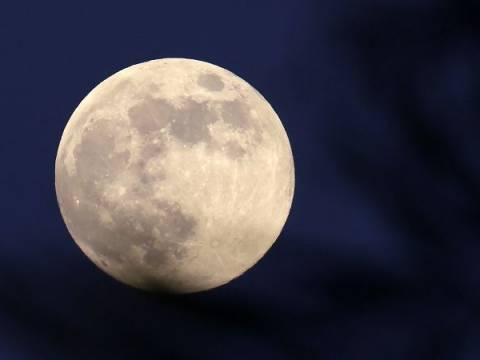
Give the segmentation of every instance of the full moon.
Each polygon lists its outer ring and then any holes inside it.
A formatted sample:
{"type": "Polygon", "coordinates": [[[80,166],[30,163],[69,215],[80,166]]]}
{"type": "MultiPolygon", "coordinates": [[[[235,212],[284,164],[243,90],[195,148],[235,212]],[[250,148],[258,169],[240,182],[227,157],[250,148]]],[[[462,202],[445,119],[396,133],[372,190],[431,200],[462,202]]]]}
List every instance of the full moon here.
{"type": "Polygon", "coordinates": [[[96,86],[81,102],[71,116],[62,135],[55,163],[55,182],[57,198],[64,221],[75,242],[94,264],[117,280],[140,289],[181,293],[197,292],[220,286],[239,276],[260,260],[279,236],[290,211],[294,189],[294,163],[288,138],[280,120],[265,98],[244,80],[221,67],[197,60],[168,58],[141,63],[119,71],[96,86]]]}

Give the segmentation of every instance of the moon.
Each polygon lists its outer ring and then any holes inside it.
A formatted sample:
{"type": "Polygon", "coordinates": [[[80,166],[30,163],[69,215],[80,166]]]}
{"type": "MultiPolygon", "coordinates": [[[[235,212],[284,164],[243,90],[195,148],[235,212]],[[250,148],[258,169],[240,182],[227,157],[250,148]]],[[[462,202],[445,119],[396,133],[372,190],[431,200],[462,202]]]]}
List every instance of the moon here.
{"type": "Polygon", "coordinates": [[[90,260],[105,272],[121,282],[144,290],[189,293],[215,288],[239,276],[261,259],[278,237],[290,212],[294,190],[294,164],[289,139],[278,116],[263,96],[244,80],[219,66],[191,59],[167,58],[140,63],[121,70],[100,83],[83,99],[71,116],[63,132],[55,163],[55,187],[61,214],[73,239],[90,260]]]}

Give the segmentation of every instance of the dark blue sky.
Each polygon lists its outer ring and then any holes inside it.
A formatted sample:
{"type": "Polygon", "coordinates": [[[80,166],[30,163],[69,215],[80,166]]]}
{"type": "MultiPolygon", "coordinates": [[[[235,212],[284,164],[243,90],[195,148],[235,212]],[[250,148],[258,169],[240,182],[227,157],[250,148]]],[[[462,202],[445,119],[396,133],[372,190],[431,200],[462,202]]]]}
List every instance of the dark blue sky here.
{"type": "Polygon", "coordinates": [[[152,358],[181,359],[456,359],[474,360],[480,358],[479,298],[480,294],[480,142],[478,65],[480,61],[479,7],[472,1],[399,1],[278,0],[274,1],[240,1],[72,2],[54,4],[34,1],[3,4],[0,15],[0,106],[2,110],[0,265],[0,359],[134,359],[152,358]],[[211,62],[233,71],[256,87],[272,104],[289,134],[296,163],[296,191],[291,215],[278,242],[258,265],[227,286],[196,295],[167,297],[144,293],[117,283],[95,267],[74,244],[63,223],[55,200],[54,161],[61,134],[72,111],[91,89],[109,75],[132,64],[161,57],[187,57],[211,62]]]}

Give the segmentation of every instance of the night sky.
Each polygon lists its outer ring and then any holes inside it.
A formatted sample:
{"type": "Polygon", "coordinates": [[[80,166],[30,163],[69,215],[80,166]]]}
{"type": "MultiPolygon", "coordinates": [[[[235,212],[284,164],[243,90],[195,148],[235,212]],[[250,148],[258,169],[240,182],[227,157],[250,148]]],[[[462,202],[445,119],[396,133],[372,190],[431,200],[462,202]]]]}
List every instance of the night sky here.
{"type": "Polygon", "coordinates": [[[480,112],[478,70],[480,62],[480,5],[473,1],[408,0],[160,1],[152,2],[10,2],[0,7],[1,204],[0,275],[0,359],[201,359],[444,360],[480,360],[480,112]],[[235,72],[259,90],[276,110],[290,138],[296,165],[296,190],[291,214],[279,239],[263,259],[240,278],[223,287],[193,295],[170,296],[147,293],[120,284],[96,268],[73,242],[62,220],[56,200],[54,184],[54,162],[61,134],[73,110],[90,90],[109,75],[136,63],[163,57],[185,57],[211,62],[235,72]]]}

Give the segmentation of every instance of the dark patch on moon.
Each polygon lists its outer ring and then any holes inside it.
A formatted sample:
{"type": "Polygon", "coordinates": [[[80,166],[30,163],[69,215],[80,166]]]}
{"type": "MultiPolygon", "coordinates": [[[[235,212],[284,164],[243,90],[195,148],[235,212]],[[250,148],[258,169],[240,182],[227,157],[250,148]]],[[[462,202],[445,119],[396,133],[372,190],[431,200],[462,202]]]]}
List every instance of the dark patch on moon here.
{"type": "Polygon", "coordinates": [[[153,186],[163,174],[153,176],[145,171],[148,161],[160,155],[164,149],[163,143],[145,145],[141,152],[141,159],[135,165],[142,183],[138,186],[141,191],[129,188],[119,202],[111,202],[103,197],[105,186],[109,184],[127,168],[130,154],[126,152],[114,153],[115,142],[113,125],[110,120],[102,119],[93,123],[83,132],[80,144],[73,150],[76,161],[76,175],[70,176],[62,161],[56,165],[56,185],[59,203],[71,234],[80,244],[84,243],[109,263],[119,263],[132,262],[132,246],[140,247],[145,250],[144,262],[146,266],[157,267],[172,259],[180,260],[188,254],[183,243],[193,235],[197,224],[196,219],[185,213],[177,203],[162,201],[153,202],[156,209],[153,213],[145,211],[145,203],[152,203],[153,186]],[[99,214],[102,207],[108,212],[112,221],[106,223],[99,214]],[[134,204],[139,200],[139,205],[134,204]]]}
{"type": "Polygon", "coordinates": [[[59,168],[57,172],[57,187],[59,202],[68,227],[72,235],[80,244],[84,243],[90,247],[95,253],[104,258],[110,263],[114,262],[118,264],[134,262],[131,256],[133,245],[142,248],[145,252],[143,259],[145,265],[156,268],[165,264],[174,259],[180,260],[189,255],[183,243],[194,235],[197,224],[196,218],[185,213],[178,204],[161,201],[154,203],[158,211],[151,213],[146,213],[143,209],[145,202],[151,202],[146,193],[143,201],[137,194],[127,192],[122,200],[121,204],[132,204],[137,200],[141,200],[139,205],[128,208],[102,200],[102,187],[82,182],[79,177],[69,176],[65,169],[59,168]],[[111,215],[112,222],[104,223],[101,219],[98,203],[111,215]]]}
{"type": "Polygon", "coordinates": [[[218,121],[216,114],[208,109],[207,103],[203,102],[201,103],[187,98],[181,108],[177,109],[162,99],[147,99],[140,103],[130,108],[129,115],[131,125],[138,130],[140,134],[147,135],[163,128],[170,124],[170,133],[182,142],[191,145],[198,143],[202,141],[207,142],[211,140],[208,124],[218,121]]]}
{"type": "MultiPolygon", "coordinates": [[[[111,233],[107,241],[111,242],[112,245],[109,252],[106,256],[118,259],[122,254],[128,254],[131,246],[135,245],[142,248],[145,252],[143,258],[143,262],[148,266],[155,268],[167,264],[172,257],[179,259],[179,254],[186,254],[183,250],[184,242],[194,235],[197,222],[193,217],[184,213],[178,204],[173,203],[162,202],[155,202],[158,210],[155,214],[145,214],[141,209],[125,210],[119,209],[111,213],[114,220],[114,227],[110,229],[111,233]]],[[[90,246],[97,246],[96,242],[90,246]]],[[[99,224],[100,227],[106,227],[102,224],[99,224]]],[[[100,252],[102,249],[94,249],[100,252]]],[[[100,238],[95,241],[100,242],[100,238]]],[[[124,200],[128,203],[128,199],[124,200]]]]}
{"type": "MultiPolygon", "coordinates": [[[[140,172],[139,177],[140,183],[142,184],[141,186],[149,188],[147,189],[152,189],[154,184],[158,182],[162,181],[166,179],[166,176],[164,172],[158,172],[154,175],[145,170],[145,171],[140,172]]],[[[147,193],[147,191],[144,192],[147,193]]]]}
{"type": "MultiPolygon", "coordinates": [[[[207,143],[213,149],[219,150],[218,144],[212,144],[213,140],[208,125],[220,120],[218,114],[208,108],[208,102],[198,102],[188,98],[184,99],[182,107],[176,108],[163,99],[148,98],[141,103],[134,106],[129,110],[130,124],[145,136],[163,138],[163,134],[155,133],[156,131],[169,126],[170,134],[185,144],[192,145],[202,142],[207,143]]],[[[261,138],[258,125],[251,118],[249,106],[240,100],[220,102],[220,116],[227,125],[236,130],[241,131],[253,130],[253,137],[254,143],[261,143],[261,138]]],[[[224,145],[224,153],[231,159],[239,159],[247,153],[247,149],[234,141],[230,141],[224,145]]],[[[155,148],[144,148],[141,158],[147,161],[150,156],[155,156],[155,148]]],[[[151,178],[148,174],[140,172],[140,181],[145,184],[156,179],[151,178]]],[[[217,76],[214,74],[204,74],[201,76],[217,76]]]]}
{"type": "Polygon", "coordinates": [[[163,151],[164,153],[165,149],[165,145],[160,142],[156,142],[158,143],[148,144],[146,145],[142,148],[140,156],[142,160],[147,161],[148,161],[155,158],[160,156],[163,151]]]}
{"type": "Polygon", "coordinates": [[[173,115],[171,129],[171,133],[180,140],[188,144],[195,144],[202,141],[207,142],[211,141],[211,137],[208,125],[217,121],[219,121],[214,112],[210,111],[206,102],[200,103],[189,99],[188,98],[182,108],[177,110],[173,115]]]}
{"type": "Polygon", "coordinates": [[[116,96],[125,94],[129,89],[132,81],[126,80],[118,82],[110,91],[107,92],[100,90],[96,94],[96,100],[94,104],[82,102],[82,116],[76,116],[75,121],[70,120],[69,123],[70,128],[69,133],[70,134],[65,140],[63,147],[64,149],[68,149],[74,134],[84,127],[86,123],[92,120],[96,111],[102,110],[115,103],[116,96]]]}
{"type": "Polygon", "coordinates": [[[150,247],[146,249],[146,253],[143,257],[143,262],[147,265],[154,268],[159,266],[168,262],[168,254],[166,250],[165,249],[161,250],[159,250],[153,247],[150,247]]]}
{"type": "Polygon", "coordinates": [[[221,103],[221,113],[223,121],[235,129],[242,130],[246,130],[252,126],[252,122],[249,111],[249,107],[241,101],[235,100],[221,103]]]}
{"type": "Polygon", "coordinates": [[[174,110],[173,107],[164,100],[148,98],[139,104],[133,106],[129,109],[128,113],[131,125],[138,130],[139,133],[143,135],[147,135],[154,131],[164,128],[170,122],[171,115],[174,110]]]}
{"type": "Polygon", "coordinates": [[[76,163],[77,175],[79,179],[85,186],[90,185],[94,182],[100,182],[114,178],[126,168],[130,155],[129,151],[119,152],[114,152],[115,144],[114,132],[111,128],[112,121],[107,119],[99,119],[88,127],[84,129],[80,143],[74,148],[73,152],[76,163]]]}
{"type": "MultiPolygon", "coordinates": [[[[158,210],[156,215],[145,216],[141,221],[140,225],[141,231],[137,230],[130,236],[134,241],[136,245],[141,247],[146,251],[142,261],[147,265],[155,268],[168,262],[171,257],[175,257],[178,261],[187,254],[184,248],[184,242],[194,235],[197,222],[192,216],[185,214],[177,203],[171,203],[164,201],[156,201],[155,205],[158,210]],[[154,233],[154,231],[159,232],[159,239],[154,233]],[[160,245],[154,243],[160,241],[160,245]]],[[[130,231],[139,227],[127,222],[130,231]]]]}
{"type": "Polygon", "coordinates": [[[228,141],[225,145],[225,149],[227,156],[231,158],[232,159],[237,159],[243,157],[247,152],[238,142],[232,141],[228,141]]]}
{"type": "Polygon", "coordinates": [[[151,193],[153,188],[154,184],[164,180],[166,177],[165,173],[159,169],[155,170],[155,174],[151,174],[148,170],[148,165],[150,161],[161,156],[161,155],[165,150],[165,145],[162,143],[157,143],[155,144],[148,144],[143,147],[140,152],[140,156],[138,160],[132,165],[133,171],[138,177],[142,185],[140,186],[145,189],[140,189],[137,187],[133,190],[137,192],[141,192],[141,190],[145,193],[151,193]]]}
{"type": "Polygon", "coordinates": [[[165,172],[161,169],[156,168],[154,172],[149,171],[149,163],[162,155],[166,148],[165,144],[163,142],[151,143],[153,144],[148,143],[142,146],[139,156],[137,159],[132,160],[128,166],[128,172],[134,175],[139,181],[133,184],[129,190],[134,194],[141,197],[152,193],[154,185],[159,182],[165,180],[166,177],[165,172]]]}
{"type": "Polygon", "coordinates": [[[202,87],[210,91],[219,91],[223,90],[224,86],[224,84],[220,77],[218,75],[211,73],[206,73],[208,74],[203,74],[198,77],[197,83],[202,87]]]}
{"type": "Polygon", "coordinates": [[[155,204],[160,213],[163,214],[157,228],[161,231],[163,239],[175,239],[176,242],[182,242],[187,239],[193,234],[196,224],[196,222],[194,218],[183,213],[181,207],[175,203],[172,204],[165,201],[156,201],[155,204]]]}

